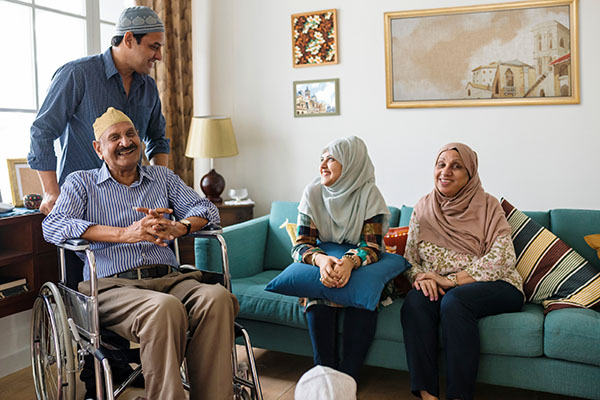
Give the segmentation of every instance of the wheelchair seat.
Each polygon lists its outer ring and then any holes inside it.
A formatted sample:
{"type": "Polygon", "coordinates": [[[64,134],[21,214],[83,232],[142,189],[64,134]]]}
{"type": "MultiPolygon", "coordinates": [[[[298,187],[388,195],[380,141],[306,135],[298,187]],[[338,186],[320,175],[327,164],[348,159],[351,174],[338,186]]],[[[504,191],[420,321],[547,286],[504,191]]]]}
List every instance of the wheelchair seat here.
{"type": "MultiPolygon", "coordinates": [[[[94,255],[84,239],[73,239],[59,246],[60,256],[60,271],[58,285],[48,282],[43,285],[34,305],[31,336],[32,367],[37,399],[64,399],[71,400],[76,398],[75,374],[82,370],[81,379],[86,383],[87,397],[115,399],[136,379],[141,380],[141,367],[138,349],[129,349],[129,341],[108,330],[100,329],[98,320],[97,279],[94,255]],[[90,266],[91,295],[87,296],[77,291],[77,285],[82,279],[83,260],[72,252],[84,253],[90,266]],[[129,368],[128,363],[138,364],[137,368],[127,377],[119,376],[123,383],[117,388],[113,388],[113,373],[111,366],[123,365],[129,368]],[[83,368],[87,365],[93,364],[94,368],[83,368]]],[[[232,381],[235,399],[251,399],[262,400],[262,393],[249,336],[243,327],[235,323],[235,338],[243,337],[250,366],[238,366],[235,342],[232,351],[232,381]]],[[[207,283],[221,284],[231,291],[226,244],[221,235],[221,227],[210,226],[191,235],[216,239],[221,243],[223,262],[223,273],[207,272],[207,283]]],[[[181,369],[183,387],[189,390],[184,362],[181,369]]],[[[174,252],[179,261],[178,245],[174,240],[174,252]]]]}

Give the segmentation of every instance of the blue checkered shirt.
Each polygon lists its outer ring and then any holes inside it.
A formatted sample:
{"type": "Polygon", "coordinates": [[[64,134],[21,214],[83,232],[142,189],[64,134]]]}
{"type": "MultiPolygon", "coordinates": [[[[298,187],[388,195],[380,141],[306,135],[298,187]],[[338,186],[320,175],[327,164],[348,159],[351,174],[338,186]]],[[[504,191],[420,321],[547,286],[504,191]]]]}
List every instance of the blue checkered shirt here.
{"type": "Polygon", "coordinates": [[[28,156],[28,163],[32,169],[46,171],[57,171],[59,184],[62,185],[68,174],[74,171],[98,168],[102,165],[92,146],[94,135],[92,126],[95,120],[111,106],[121,110],[130,117],[146,147],[146,156],[150,159],[155,153],[169,153],[169,140],[165,138],[165,120],[162,114],[160,101],[154,79],[147,75],[134,74],[128,96],[125,92],[121,77],[116,69],[110,48],[103,53],[79,59],[68,63],[58,69],[54,75],[46,97],[32,125],[30,132],[30,152],[28,156]],[[62,151],[58,171],[56,157],[53,144],[59,138],[62,151]]]}
{"type": "MultiPolygon", "coordinates": [[[[111,175],[105,163],[100,169],[74,172],[67,177],[55,206],[42,223],[44,237],[48,242],[56,244],[61,243],[68,239],[80,237],[90,226],[99,225],[118,227],[126,227],[143,218],[145,214],[135,211],[133,207],[161,208],[172,208],[177,220],[193,216],[202,217],[213,223],[220,223],[219,212],[215,205],[188,186],[168,168],[160,166],[139,166],[140,179],[129,186],[118,183],[111,175]]],[[[176,258],[170,247],[162,247],[146,241],[135,243],[91,242],[90,247],[95,253],[98,277],[105,277],[143,265],[158,264],[177,266],[176,258]]],[[[86,260],[84,278],[89,280],[89,267],[86,260]]]]}

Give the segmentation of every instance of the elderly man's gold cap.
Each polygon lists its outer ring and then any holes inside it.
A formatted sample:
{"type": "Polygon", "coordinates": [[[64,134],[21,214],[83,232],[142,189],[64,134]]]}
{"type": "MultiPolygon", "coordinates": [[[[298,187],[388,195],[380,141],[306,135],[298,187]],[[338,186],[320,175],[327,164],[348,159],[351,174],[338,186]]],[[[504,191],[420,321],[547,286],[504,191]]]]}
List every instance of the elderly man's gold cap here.
{"type": "Polygon", "coordinates": [[[106,112],[96,119],[93,125],[94,133],[95,137],[97,141],[108,128],[118,123],[123,122],[128,122],[134,125],[130,118],[123,112],[112,107],[109,107],[106,112]]]}

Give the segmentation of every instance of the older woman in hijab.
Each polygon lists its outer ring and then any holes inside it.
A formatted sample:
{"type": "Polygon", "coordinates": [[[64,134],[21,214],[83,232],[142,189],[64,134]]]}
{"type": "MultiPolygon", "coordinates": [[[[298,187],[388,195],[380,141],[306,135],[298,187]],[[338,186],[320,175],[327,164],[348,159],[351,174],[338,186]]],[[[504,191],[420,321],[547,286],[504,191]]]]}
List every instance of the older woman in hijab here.
{"type": "MultiPolygon", "coordinates": [[[[305,188],[299,206],[297,238],[291,254],[295,261],[314,265],[320,269],[320,280],[325,287],[340,288],[347,284],[354,270],[358,268],[369,268],[369,264],[377,262],[383,247],[383,235],[387,232],[390,213],[380,192],[375,184],[374,167],[369,157],[366,146],[360,138],[354,136],[333,141],[323,151],[319,165],[320,175],[305,188]],[[353,246],[340,259],[326,254],[317,244],[317,238],[323,242],[348,243],[353,246]]],[[[358,374],[374,336],[378,312],[350,307],[343,307],[323,299],[307,299],[305,305],[315,364],[331,367],[348,374],[357,380],[358,374]],[[337,313],[344,309],[343,339],[341,349],[341,359],[338,359],[337,328],[337,313]]]]}
{"type": "Polygon", "coordinates": [[[412,289],[407,295],[402,308],[401,315],[412,393],[424,399],[435,399],[439,398],[438,373],[438,323],[442,329],[442,346],[445,350],[447,378],[446,397],[452,399],[473,399],[479,356],[479,339],[478,320],[483,317],[502,313],[519,311],[523,303],[522,280],[515,267],[516,259],[509,225],[497,199],[484,191],[478,173],[478,162],[476,153],[466,145],[459,143],[449,143],[438,152],[434,168],[434,189],[418,202],[411,217],[405,255],[412,266],[405,274],[412,282],[412,289]]]}

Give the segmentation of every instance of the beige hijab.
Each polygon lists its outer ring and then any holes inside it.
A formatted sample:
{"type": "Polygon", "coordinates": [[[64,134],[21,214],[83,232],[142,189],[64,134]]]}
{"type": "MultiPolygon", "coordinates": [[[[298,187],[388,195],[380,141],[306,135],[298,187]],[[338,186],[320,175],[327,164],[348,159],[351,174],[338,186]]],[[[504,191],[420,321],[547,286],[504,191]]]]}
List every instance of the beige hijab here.
{"type": "Polygon", "coordinates": [[[435,186],[432,192],[420,199],[415,208],[420,226],[419,240],[426,241],[460,253],[465,253],[481,257],[487,253],[499,235],[510,234],[511,230],[498,200],[484,191],[479,178],[477,154],[466,145],[459,143],[449,143],[440,149],[436,157],[436,161],[442,153],[448,150],[456,150],[460,155],[469,174],[470,178],[466,185],[453,197],[445,197],[435,186]]]}

